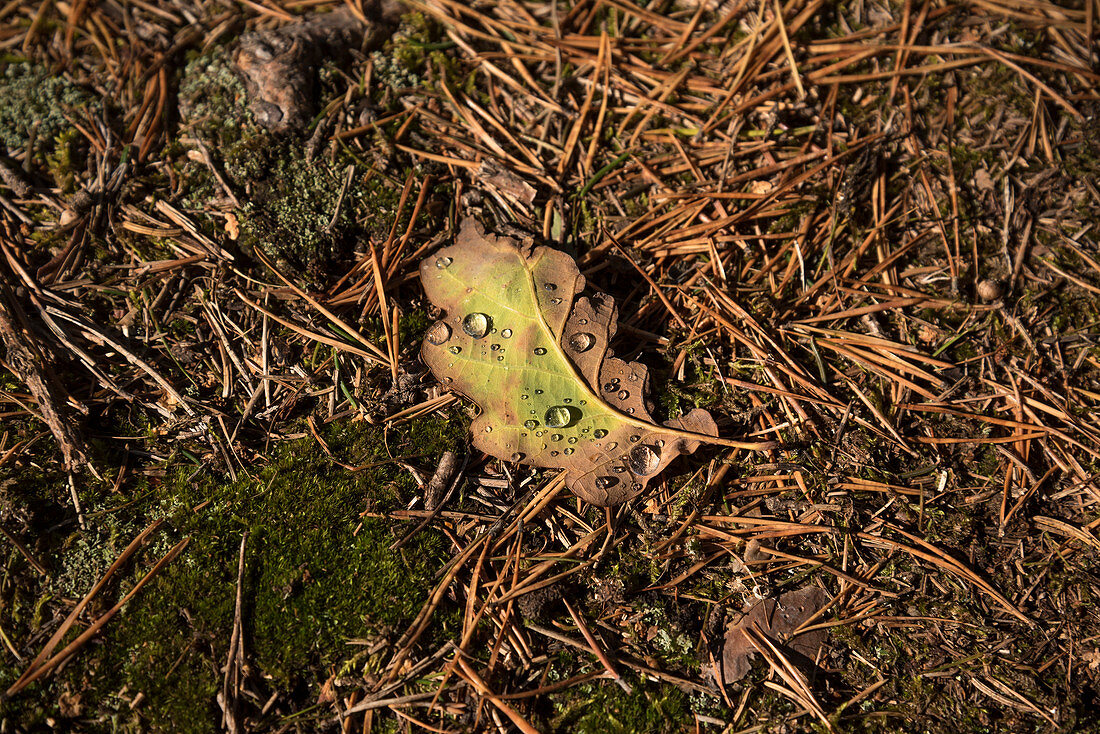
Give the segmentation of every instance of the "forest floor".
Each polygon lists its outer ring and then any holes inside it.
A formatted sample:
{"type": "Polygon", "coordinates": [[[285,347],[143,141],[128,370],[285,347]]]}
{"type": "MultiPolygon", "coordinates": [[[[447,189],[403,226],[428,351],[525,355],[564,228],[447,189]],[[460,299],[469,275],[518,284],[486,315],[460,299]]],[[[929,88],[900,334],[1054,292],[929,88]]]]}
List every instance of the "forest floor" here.
{"type": "Polygon", "coordinates": [[[411,1],[404,4],[325,0],[11,0],[0,10],[0,732],[460,732],[1039,732],[1100,731],[1100,79],[1096,1],[731,0],[411,1]],[[765,451],[706,445],[676,460],[637,496],[607,509],[574,498],[559,472],[502,460],[473,449],[469,432],[480,406],[448,389],[421,361],[421,341],[440,313],[424,296],[418,267],[452,241],[467,216],[494,232],[531,237],[576,259],[591,292],[613,295],[620,312],[613,352],[649,368],[653,418],[665,422],[699,406],[715,417],[722,438],[778,443],[765,451]]]}

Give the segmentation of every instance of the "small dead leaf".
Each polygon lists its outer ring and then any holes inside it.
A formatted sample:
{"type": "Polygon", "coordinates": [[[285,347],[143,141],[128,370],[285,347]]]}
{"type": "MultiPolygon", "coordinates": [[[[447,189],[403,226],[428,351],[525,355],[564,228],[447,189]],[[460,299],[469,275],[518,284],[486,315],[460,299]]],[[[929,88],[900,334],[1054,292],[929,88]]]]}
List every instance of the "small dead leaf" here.
{"type": "Polygon", "coordinates": [[[820,587],[810,586],[785,593],[774,599],[766,599],[755,604],[737,620],[728,624],[725,632],[722,659],[723,679],[725,683],[732,683],[745,677],[751,671],[751,659],[757,649],[743,632],[755,623],[761,631],[788,655],[794,663],[812,664],[817,658],[819,650],[826,645],[827,635],[826,630],[815,630],[790,637],[793,632],[828,603],[828,596],[820,587]]]}
{"type": "Polygon", "coordinates": [[[517,175],[501,166],[496,162],[488,158],[483,160],[477,172],[477,177],[482,184],[494,190],[506,199],[529,210],[537,192],[533,187],[517,175]]]}

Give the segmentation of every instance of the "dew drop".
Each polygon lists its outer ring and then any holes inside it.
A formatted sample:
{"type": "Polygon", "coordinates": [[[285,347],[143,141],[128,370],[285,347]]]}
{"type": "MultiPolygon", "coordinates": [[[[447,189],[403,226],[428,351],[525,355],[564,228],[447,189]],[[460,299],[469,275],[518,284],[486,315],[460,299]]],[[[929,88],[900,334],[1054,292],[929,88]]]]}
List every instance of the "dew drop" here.
{"type": "Polygon", "coordinates": [[[634,414],[635,410],[632,406],[631,408],[628,408],[626,412],[631,415],[634,414]]]}
{"type": "Polygon", "coordinates": [[[437,258],[435,262],[435,266],[439,269],[447,269],[453,262],[453,258],[444,256],[437,258]]]}
{"type": "Polygon", "coordinates": [[[545,355],[547,350],[546,349],[541,347],[538,347],[533,350],[535,355],[540,356],[545,355]]]}
{"type": "Polygon", "coordinates": [[[618,445],[617,442],[609,442],[606,447],[607,452],[608,451],[612,451],[616,449],[618,445]]]}
{"type": "Polygon", "coordinates": [[[578,403],[579,405],[584,406],[588,403],[587,402],[586,400],[582,400],[578,401],[578,403]]]}
{"type": "Polygon", "coordinates": [[[664,440],[657,440],[655,441],[654,442],[654,446],[659,449],[664,447],[664,440]]]}
{"type": "Polygon", "coordinates": [[[546,291],[554,291],[557,289],[557,285],[553,283],[548,282],[544,284],[544,287],[546,291]]]}
{"type": "Polygon", "coordinates": [[[555,450],[552,450],[549,454],[553,457],[555,457],[559,455],[559,452],[555,450]]]}
{"type": "Polygon", "coordinates": [[[612,392],[618,389],[618,382],[617,381],[613,382],[609,382],[604,385],[604,392],[612,392]]]}
{"type": "Polygon", "coordinates": [[[586,332],[579,332],[571,336],[568,342],[569,347],[576,352],[584,352],[590,349],[595,344],[595,338],[590,334],[586,332]]]}
{"type": "Polygon", "coordinates": [[[512,336],[513,332],[510,328],[506,328],[500,332],[502,337],[505,338],[509,338],[512,336]]]}
{"type": "Polygon", "coordinates": [[[563,403],[568,404],[572,402],[572,399],[567,397],[565,398],[563,398],[562,401],[563,403]]]}
{"type": "Polygon", "coordinates": [[[530,396],[527,394],[521,394],[521,399],[524,400],[528,400],[530,396]]]}
{"type": "Polygon", "coordinates": [[[504,357],[502,354],[501,356],[497,356],[496,360],[501,362],[504,361],[504,357]]]}
{"type": "Polygon", "coordinates": [[[642,486],[640,483],[636,482],[632,484],[631,488],[633,491],[637,491],[641,490],[642,486]]]}
{"type": "Polygon", "coordinates": [[[622,390],[617,393],[618,400],[625,400],[629,398],[629,391],[625,390],[622,390]]]}
{"type": "Polygon", "coordinates": [[[541,389],[535,389],[534,392],[536,395],[540,395],[544,393],[545,392],[541,389]]]}
{"type": "Polygon", "coordinates": [[[490,348],[492,352],[493,351],[498,351],[502,348],[500,344],[491,344],[490,348]]]}
{"type": "Polygon", "coordinates": [[[660,463],[660,455],[649,446],[644,444],[635,447],[629,452],[627,461],[630,471],[634,474],[640,476],[648,476],[656,472],[660,463]]]}
{"type": "Polygon", "coordinates": [[[552,428],[563,428],[569,425],[572,417],[569,408],[562,406],[554,406],[547,409],[544,419],[545,424],[552,428]]]}
{"type": "Polygon", "coordinates": [[[578,439],[577,437],[573,436],[572,436],[567,439],[567,443],[573,444],[577,443],[578,439]]]}
{"type": "Polygon", "coordinates": [[[553,305],[558,305],[562,303],[562,299],[558,297],[555,297],[550,299],[550,304],[553,305]]]}
{"type": "Polygon", "coordinates": [[[534,419],[530,419],[525,421],[523,425],[527,428],[533,430],[538,426],[538,422],[534,419]]]}
{"type": "Polygon", "coordinates": [[[571,448],[567,448],[563,450],[563,454],[567,455],[571,455],[574,453],[575,449],[571,448]]]}
{"type": "Polygon", "coordinates": [[[458,354],[462,352],[461,347],[454,345],[449,348],[450,353],[454,354],[458,354]]]}
{"type": "Polygon", "coordinates": [[[640,440],[640,436],[636,435],[632,435],[629,439],[631,443],[635,443],[639,441],[640,440]]]}
{"type": "Polygon", "coordinates": [[[511,456],[511,461],[518,462],[522,460],[526,455],[521,452],[514,452],[511,456]]]}
{"type": "Polygon", "coordinates": [[[618,480],[614,477],[606,476],[602,476],[595,479],[596,486],[602,489],[606,489],[618,483],[618,480]]]}
{"type": "Polygon", "coordinates": [[[475,338],[482,338],[488,333],[491,325],[491,320],[489,316],[483,313],[478,312],[474,312],[469,314],[464,318],[462,323],[463,331],[468,335],[475,338]]]}
{"type": "Polygon", "coordinates": [[[491,425],[487,425],[488,426],[485,426],[484,430],[486,433],[490,433],[494,430],[493,429],[491,425]]]}
{"type": "Polygon", "coordinates": [[[556,433],[551,435],[551,440],[554,441],[559,441],[563,438],[562,434],[561,434],[556,433]]]}
{"type": "Polygon", "coordinates": [[[451,328],[444,322],[440,321],[435,323],[428,331],[425,338],[433,345],[440,345],[449,339],[451,335],[451,328]]]}
{"type": "Polygon", "coordinates": [[[535,432],[536,437],[541,437],[545,435],[546,431],[542,430],[535,432]]]}
{"type": "Polygon", "coordinates": [[[607,431],[603,429],[597,429],[593,432],[593,436],[597,439],[602,439],[607,435],[607,431]]]}
{"type": "Polygon", "coordinates": [[[444,376],[443,381],[445,384],[449,384],[453,382],[452,378],[448,376],[444,376]]]}
{"type": "Polygon", "coordinates": [[[585,319],[583,318],[579,320],[579,324],[582,325],[587,325],[588,323],[588,319],[585,319]]]}
{"type": "Polygon", "coordinates": [[[622,473],[626,471],[626,468],[622,466],[616,466],[612,468],[615,473],[622,473]]]}
{"type": "Polygon", "coordinates": [[[635,373],[631,373],[630,378],[628,378],[632,381],[636,381],[638,379],[638,375],[635,373]]]}

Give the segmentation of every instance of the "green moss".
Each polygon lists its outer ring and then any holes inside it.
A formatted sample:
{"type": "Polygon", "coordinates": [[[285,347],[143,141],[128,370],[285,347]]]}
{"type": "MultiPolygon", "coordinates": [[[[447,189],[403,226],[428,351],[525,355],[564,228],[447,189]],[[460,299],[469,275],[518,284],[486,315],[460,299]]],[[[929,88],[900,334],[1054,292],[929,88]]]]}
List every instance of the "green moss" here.
{"type": "Polygon", "coordinates": [[[585,684],[571,688],[568,692],[549,697],[556,710],[549,731],[577,734],[644,734],[660,734],[683,731],[693,723],[688,695],[673,686],[640,680],[630,680],[633,690],[630,695],[613,683],[585,684]]]}
{"type": "Polygon", "coordinates": [[[91,95],[61,75],[51,74],[45,69],[26,63],[10,63],[6,65],[0,64],[0,144],[15,149],[24,148],[33,135],[36,151],[53,151],[57,137],[71,128],[65,114],[75,114],[80,107],[90,108],[93,114],[98,114],[99,102],[91,95]]]}
{"type": "MultiPolygon", "coordinates": [[[[90,487],[82,497],[87,511],[101,511],[87,532],[74,531],[55,555],[62,571],[49,587],[27,588],[0,607],[3,629],[21,639],[41,623],[34,611],[56,594],[79,598],[145,523],[156,517],[166,520],[127,577],[104,593],[104,601],[118,597],[179,539],[190,538],[186,550],[158,574],[108,627],[101,639],[81,652],[78,663],[7,706],[13,717],[28,724],[62,716],[54,702],[66,687],[83,692],[79,730],[214,732],[218,716],[215,699],[232,630],[237,581],[237,556],[242,536],[247,532],[243,619],[246,660],[253,674],[250,686],[266,695],[279,690],[281,702],[262,724],[277,728],[280,712],[303,712],[315,701],[322,682],[337,668],[346,676],[364,675],[377,661],[357,658],[349,639],[396,639],[426,600],[434,573],[447,559],[446,539],[435,531],[422,531],[397,553],[388,548],[407,528],[385,518],[369,516],[403,506],[418,489],[407,471],[398,462],[457,445],[465,439],[466,423],[437,415],[386,430],[353,422],[328,426],[321,435],[340,461],[365,468],[355,472],[337,468],[312,438],[288,442],[273,451],[266,466],[238,474],[236,482],[206,473],[197,475],[189,461],[136,488],[129,499],[90,487]],[[132,500],[125,523],[113,520],[113,511],[132,500]],[[131,712],[129,702],[140,691],[145,701],[131,712]]],[[[0,665],[0,687],[9,683],[22,671],[7,661],[0,665]]]]}

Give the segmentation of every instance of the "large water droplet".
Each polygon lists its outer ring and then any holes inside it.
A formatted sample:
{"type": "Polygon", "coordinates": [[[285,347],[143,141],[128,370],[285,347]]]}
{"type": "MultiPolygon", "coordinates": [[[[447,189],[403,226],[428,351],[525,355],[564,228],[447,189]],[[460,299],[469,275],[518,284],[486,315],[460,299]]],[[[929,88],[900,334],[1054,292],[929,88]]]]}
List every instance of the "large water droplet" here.
{"type": "Polygon", "coordinates": [[[469,314],[464,318],[462,323],[463,331],[468,335],[475,338],[482,338],[489,332],[491,325],[491,320],[489,316],[483,313],[478,312],[474,312],[469,314]]]}
{"type": "Polygon", "coordinates": [[[568,342],[568,346],[574,351],[579,352],[584,352],[591,348],[595,343],[595,339],[592,334],[585,332],[578,332],[571,336],[568,342]]]}
{"type": "Polygon", "coordinates": [[[451,335],[451,328],[444,322],[440,321],[435,323],[428,331],[425,338],[433,345],[440,345],[449,339],[451,335]]]}
{"type": "Polygon", "coordinates": [[[629,396],[629,392],[626,390],[622,390],[617,393],[618,400],[626,400],[629,396]]]}
{"type": "Polygon", "coordinates": [[[567,455],[571,455],[576,451],[572,448],[568,448],[564,449],[563,454],[567,455]]]}
{"type": "Polygon", "coordinates": [[[435,264],[438,269],[445,269],[453,263],[453,258],[444,256],[436,259],[435,264]]]}
{"type": "Polygon", "coordinates": [[[501,331],[501,336],[504,338],[509,338],[512,336],[513,332],[509,327],[501,331]]]}
{"type": "Polygon", "coordinates": [[[454,345],[449,348],[449,352],[453,354],[458,354],[462,352],[461,347],[454,345]]]}
{"type": "Polygon", "coordinates": [[[660,463],[660,455],[649,446],[644,444],[635,447],[629,452],[627,464],[631,472],[639,476],[648,476],[655,473],[660,463]]]}
{"type": "Polygon", "coordinates": [[[533,350],[535,355],[540,356],[545,355],[547,351],[546,349],[541,347],[538,347],[533,350]]]}
{"type": "Polygon", "coordinates": [[[597,429],[593,432],[593,436],[598,439],[602,439],[607,435],[607,431],[603,429],[597,429]]]}
{"type": "Polygon", "coordinates": [[[538,426],[538,421],[532,419],[525,421],[523,425],[527,428],[533,430],[538,426]]]}
{"type": "Polygon", "coordinates": [[[555,433],[551,435],[551,440],[554,441],[559,441],[563,438],[562,434],[556,433],[555,433]]]}
{"type": "Polygon", "coordinates": [[[511,456],[511,461],[518,462],[522,460],[526,455],[521,452],[514,452],[511,456]]]}
{"type": "Polygon", "coordinates": [[[570,409],[564,406],[553,406],[547,410],[544,419],[545,424],[552,428],[563,428],[569,425],[572,421],[572,417],[570,409]]]}

